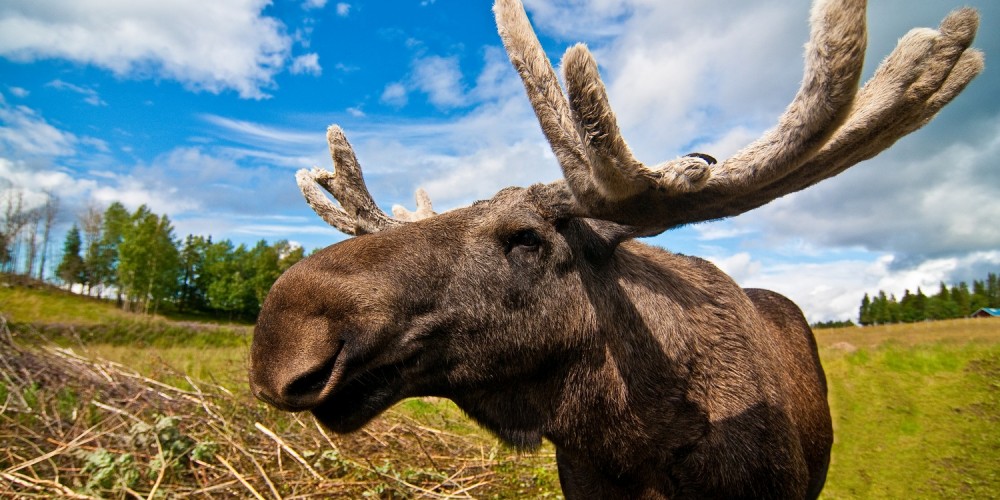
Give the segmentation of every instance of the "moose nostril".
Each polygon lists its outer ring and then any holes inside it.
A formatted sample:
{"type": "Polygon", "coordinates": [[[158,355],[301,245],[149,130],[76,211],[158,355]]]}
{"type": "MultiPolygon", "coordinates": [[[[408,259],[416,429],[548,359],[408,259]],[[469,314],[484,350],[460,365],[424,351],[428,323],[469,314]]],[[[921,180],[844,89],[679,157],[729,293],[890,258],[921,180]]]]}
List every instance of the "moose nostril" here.
{"type": "Polygon", "coordinates": [[[320,395],[328,383],[333,371],[332,362],[323,365],[298,377],[288,384],[282,392],[282,399],[295,406],[311,406],[317,403],[320,395]]]}

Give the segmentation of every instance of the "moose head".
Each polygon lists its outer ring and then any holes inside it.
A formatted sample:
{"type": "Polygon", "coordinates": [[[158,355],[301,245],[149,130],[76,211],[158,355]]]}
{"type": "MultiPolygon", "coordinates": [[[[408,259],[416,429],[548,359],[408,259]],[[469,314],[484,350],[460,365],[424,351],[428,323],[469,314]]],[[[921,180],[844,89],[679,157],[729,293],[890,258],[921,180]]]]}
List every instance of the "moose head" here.
{"type": "Polygon", "coordinates": [[[948,15],[938,30],[916,29],[907,34],[864,86],[858,89],[866,43],[864,0],[818,0],[814,5],[802,87],[773,129],[723,162],[698,153],[649,166],[636,161],[621,135],[591,53],[581,44],[568,49],[562,61],[565,93],[518,0],[498,0],[494,8],[500,35],[565,176],[554,183],[503,189],[491,199],[436,215],[425,193],[418,191],[416,212],[382,213],[368,192],[357,160],[340,127],[330,127],[327,137],[336,171],[301,170],[296,178],[308,202],[324,220],[353,238],[323,249],[289,269],[273,286],[258,318],[250,354],[250,384],[256,397],[283,410],[312,412],[324,426],[339,433],[357,430],[396,402],[415,395],[447,397],[506,442],[530,449],[546,438],[555,443],[561,482],[567,497],[652,498],[685,497],[816,497],[824,484],[833,438],[824,377],[812,333],[796,305],[772,291],[743,289],[708,262],[644,245],[634,240],[686,224],[735,216],[835,175],[878,153],[927,122],[982,70],[983,54],[969,48],[978,24],[978,14],[966,8],[948,15]]]}

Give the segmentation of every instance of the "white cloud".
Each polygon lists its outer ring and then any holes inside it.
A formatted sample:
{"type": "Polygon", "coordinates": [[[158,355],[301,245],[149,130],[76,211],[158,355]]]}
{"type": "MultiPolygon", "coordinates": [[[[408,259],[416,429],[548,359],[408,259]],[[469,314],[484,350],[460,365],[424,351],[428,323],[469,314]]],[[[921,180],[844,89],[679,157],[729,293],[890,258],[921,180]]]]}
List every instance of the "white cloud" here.
{"type": "Polygon", "coordinates": [[[181,188],[175,187],[166,188],[159,186],[150,186],[144,180],[129,176],[117,178],[114,185],[101,184],[90,191],[90,198],[101,206],[107,206],[116,201],[120,202],[128,208],[134,210],[141,205],[147,205],[153,212],[163,214],[179,214],[189,210],[195,210],[199,206],[196,201],[183,196],[181,188]]]}
{"type": "Polygon", "coordinates": [[[22,98],[26,97],[31,94],[28,90],[23,88],[14,86],[9,86],[8,90],[14,97],[22,98]]]}
{"type": "Polygon", "coordinates": [[[84,102],[93,106],[107,106],[107,103],[102,99],[100,97],[97,91],[93,89],[76,85],[57,79],[45,85],[49,87],[64,91],[68,91],[80,94],[84,97],[84,102]]]}
{"type": "Polygon", "coordinates": [[[538,30],[574,41],[586,37],[605,37],[619,34],[626,28],[621,21],[628,14],[633,11],[640,2],[631,2],[627,0],[525,0],[524,4],[532,16],[532,20],[538,30]]]}
{"type": "Polygon", "coordinates": [[[380,101],[383,103],[397,108],[405,106],[408,100],[408,92],[406,86],[398,81],[387,85],[381,94],[380,101]]]}
{"type": "Polygon", "coordinates": [[[131,2],[116,0],[86,0],[68,3],[57,0],[12,0],[0,13],[0,57],[26,62],[49,58],[57,58],[100,67],[126,78],[164,78],[176,80],[192,90],[216,93],[234,89],[241,97],[259,99],[267,96],[265,89],[273,87],[273,76],[282,70],[290,54],[292,39],[285,33],[281,21],[261,14],[269,2],[265,0],[221,0],[210,2],[198,0],[179,0],[168,2],[131,2]]]}
{"type": "Polygon", "coordinates": [[[321,9],[326,6],[327,0],[305,0],[302,4],[302,8],[306,10],[310,10],[321,9]]]}
{"type": "Polygon", "coordinates": [[[322,73],[322,69],[319,63],[319,56],[315,53],[311,53],[295,57],[289,70],[293,74],[311,74],[317,76],[322,73]]]}
{"type": "Polygon", "coordinates": [[[0,178],[9,182],[11,186],[25,191],[27,200],[44,201],[44,192],[50,192],[62,197],[75,198],[83,195],[96,187],[99,183],[88,179],[78,179],[66,171],[55,169],[40,169],[27,162],[0,157],[0,178]]]}
{"type": "Polygon", "coordinates": [[[205,121],[217,127],[219,131],[227,133],[227,138],[266,149],[276,147],[280,145],[303,146],[314,145],[318,143],[323,144],[323,130],[307,131],[292,131],[242,120],[237,120],[215,115],[206,114],[201,116],[205,121]]]}
{"type": "Polygon", "coordinates": [[[349,14],[351,9],[351,5],[347,3],[339,2],[336,6],[336,11],[338,16],[343,17],[347,17],[349,14]]]}
{"type": "Polygon", "coordinates": [[[0,151],[21,158],[26,157],[41,156],[54,157],[71,155],[79,141],[76,135],[61,130],[51,125],[35,111],[25,106],[7,106],[0,102],[0,151]]]}
{"type": "MultiPolygon", "coordinates": [[[[737,226],[759,228],[772,240],[803,238],[826,247],[858,246],[874,251],[891,252],[905,257],[959,255],[971,250],[1000,247],[1000,228],[995,223],[995,216],[1000,213],[1000,174],[994,166],[1000,155],[1000,116],[984,128],[986,140],[959,140],[916,157],[904,148],[890,151],[816,187],[794,194],[732,221],[737,226]]],[[[934,141],[933,130],[919,132],[909,142],[934,141]]]]}
{"type": "Polygon", "coordinates": [[[487,199],[504,187],[513,186],[526,186],[545,180],[553,181],[560,175],[554,165],[554,158],[548,148],[548,144],[543,141],[527,141],[493,149],[482,149],[465,156],[441,156],[424,158],[427,162],[433,164],[438,174],[422,184],[434,202],[439,204],[442,208],[466,205],[477,199],[487,199]],[[524,168],[534,164],[538,168],[524,168]],[[512,168],[515,164],[519,168],[512,168]]]}
{"type": "Polygon", "coordinates": [[[462,74],[457,57],[428,56],[415,60],[413,66],[413,85],[420,91],[426,93],[430,102],[439,108],[448,109],[463,106],[467,101],[462,82],[462,74]]]}
{"type": "Polygon", "coordinates": [[[883,254],[873,259],[840,259],[833,257],[826,262],[803,263],[759,262],[746,253],[710,259],[725,272],[731,275],[741,286],[770,289],[786,295],[803,309],[809,322],[850,319],[856,322],[861,299],[865,293],[872,295],[881,290],[899,297],[907,290],[914,292],[920,287],[925,293],[935,293],[941,282],[954,285],[961,281],[983,279],[986,271],[1000,266],[1000,251],[981,251],[958,257],[929,259],[912,266],[899,268],[894,255],[883,254]]]}
{"type": "Polygon", "coordinates": [[[725,257],[716,257],[708,259],[732,278],[739,283],[743,283],[749,278],[759,273],[761,268],[761,263],[753,259],[749,253],[745,252],[741,252],[725,257]]]}
{"type": "Polygon", "coordinates": [[[705,241],[721,240],[742,237],[755,233],[753,229],[746,227],[736,227],[721,221],[720,223],[695,225],[693,228],[698,234],[699,239],[705,241]]]}

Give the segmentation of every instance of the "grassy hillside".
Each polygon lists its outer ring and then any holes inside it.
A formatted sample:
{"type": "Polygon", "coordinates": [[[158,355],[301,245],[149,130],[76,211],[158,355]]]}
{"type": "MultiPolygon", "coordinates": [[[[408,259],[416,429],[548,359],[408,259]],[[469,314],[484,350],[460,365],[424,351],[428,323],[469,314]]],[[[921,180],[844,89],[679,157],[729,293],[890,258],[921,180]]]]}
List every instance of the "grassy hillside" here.
{"type": "Polygon", "coordinates": [[[845,349],[825,348],[822,353],[830,389],[830,401],[834,416],[835,442],[825,498],[993,498],[1000,494],[1000,478],[995,464],[1000,463],[1000,434],[996,431],[1000,416],[1000,334],[994,329],[992,340],[978,336],[970,341],[960,341],[961,331],[955,331],[955,338],[919,344],[900,330],[893,334],[904,338],[872,348],[845,349]]]}
{"type": "MultiPolygon", "coordinates": [[[[273,411],[247,395],[244,370],[250,327],[174,322],[125,314],[106,303],[45,289],[0,288],[0,311],[11,322],[17,343],[0,354],[0,404],[5,408],[0,420],[0,471],[9,486],[0,481],[0,498],[14,491],[24,493],[109,496],[197,494],[271,498],[325,493],[345,498],[371,497],[528,498],[559,496],[552,446],[524,456],[506,449],[467,419],[452,403],[430,398],[405,401],[358,434],[337,437],[321,431],[310,418],[273,411]],[[83,356],[45,347],[47,337],[83,356]]],[[[816,331],[829,384],[836,438],[824,498],[987,498],[1000,496],[1000,432],[1000,320],[957,320],[945,322],[816,331]]]]}

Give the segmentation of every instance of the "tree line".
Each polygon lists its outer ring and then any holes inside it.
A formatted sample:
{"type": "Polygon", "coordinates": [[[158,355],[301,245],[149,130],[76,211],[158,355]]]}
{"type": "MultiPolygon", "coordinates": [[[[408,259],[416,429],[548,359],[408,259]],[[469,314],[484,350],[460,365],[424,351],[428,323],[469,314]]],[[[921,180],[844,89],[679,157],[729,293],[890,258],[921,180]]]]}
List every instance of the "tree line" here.
{"type": "Polygon", "coordinates": [[[180,312],[206,313],[234,318],[254,318],[271,286],[281,273],[303,258],[305,250],[284,240],[271,244],[262,239],[252,246],[234,244],[229,240],[214,242],[211,237],[189,235],[182,240],[175,238],[172,224],[166,215],[157,215],[144,205],[130,213],[121,203],[115,202],[102,212],[91,207],[67,233],[56,275],[68,288],[79,286],[85,294],[102,296],[110,292],[125,310],[147,313],[167,308],[180,312]]]}
{"type": "Polygon", "coordinates": [[[974,280],[971,287],[964,281],[955,286],[949,287],[942,282],[936,294],[928,296],[918,287],[916,294],[906,290],[903,296],[899,299],[880,290],[873,298],[866,293],[862,299],[859,314],[859,322],[863,325],[871,325],[895,323],[906,323],[933,320],[951,319],[967,317],[982,307],[1000,307],[1000,282],[996,273],[989,273],[985,280],[974,280]]]}

